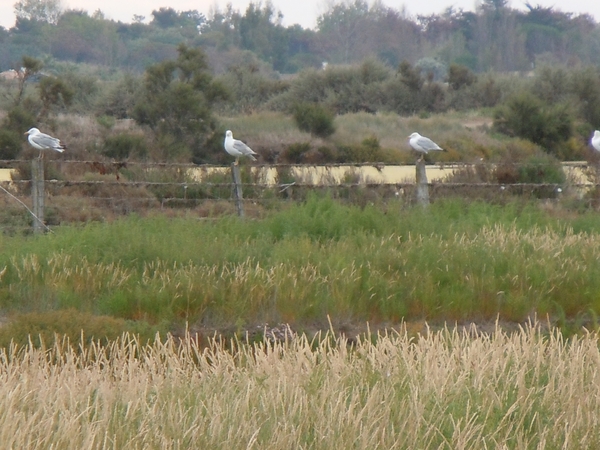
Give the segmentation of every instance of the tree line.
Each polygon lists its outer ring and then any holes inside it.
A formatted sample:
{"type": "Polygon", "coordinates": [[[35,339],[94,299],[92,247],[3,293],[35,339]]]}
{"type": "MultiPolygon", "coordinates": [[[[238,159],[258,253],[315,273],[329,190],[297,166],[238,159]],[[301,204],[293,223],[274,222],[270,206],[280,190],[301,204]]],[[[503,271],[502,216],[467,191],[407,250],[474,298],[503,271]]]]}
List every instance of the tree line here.
{"type": "Polygon", "coordinates": [[[527,3],[525,12],[510,8],[507,0],[486,0],[473,12],[451,7],[436,15],[410,17],[404,11],[385,6],[380,2],[369,3],[365,0],[350,0],[334,3],[318,18],[315,30],[303,28],[299,25],[282,26],[283,15],[269,2],[251,3],[244,12],[236,10],[230,4],[207,17],[195,10],[177,11],[167,6],[153,11],[151,20],[135,15],[131,24],[106,19],[100,9],[91,14],[81,10],[61,10],[59,0],[21,0],[15,4],[16,25],[8,30],[0,27],[0,69],[5,70],[16,64],[24,54],[45,60],[53,59],[143,71],[148,65],[176,57],[178,44],[203,48],[215,69],[224,71],[233,63],[254,58],[278,73],[294,73],[309,67],[320,67],[324,61],[333,64],[350,64],[363,61],[367,57],[374,57],[394,67],[405,60],[415,64],[422,60],[433,61],[442,67],[458,64],[478,73],[488,71],[525,71],[541,61],[600,65],[600,26],[588,15],[578,15],[527,3]]]}

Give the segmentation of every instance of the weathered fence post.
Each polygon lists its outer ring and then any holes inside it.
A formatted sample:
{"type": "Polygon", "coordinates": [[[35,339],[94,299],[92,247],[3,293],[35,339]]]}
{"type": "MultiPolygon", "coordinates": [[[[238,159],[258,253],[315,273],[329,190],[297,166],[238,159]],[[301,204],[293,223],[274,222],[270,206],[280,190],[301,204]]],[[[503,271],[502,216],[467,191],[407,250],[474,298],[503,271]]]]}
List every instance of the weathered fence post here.
{"type": "Polygon", "coordinates": [[[425,161],[423,159],[419,159],[416,163],[416,200],[418,204],[425,207],[429,205],[429,189],[426,171],[425,161]]]}
{"type": "Polygon", "coordinates": [[[43,233],[45,228],[44,219],[44,205],[45,195],[43,159],[39,158],[34,158],[32,161],[31,181],[32,185],[31,190],[32,190],[33,212],[34,217],[33,220],[33,230],[35,234],[43,233]]]}
{"type": "Polygon", "coordinates": [[[232,175],[234,186],[234,194],[237,211],[239,217],[244,217],[245,213],[244,214],[243,197],[240,170],[239,164],[232,163],[232,175]]]}

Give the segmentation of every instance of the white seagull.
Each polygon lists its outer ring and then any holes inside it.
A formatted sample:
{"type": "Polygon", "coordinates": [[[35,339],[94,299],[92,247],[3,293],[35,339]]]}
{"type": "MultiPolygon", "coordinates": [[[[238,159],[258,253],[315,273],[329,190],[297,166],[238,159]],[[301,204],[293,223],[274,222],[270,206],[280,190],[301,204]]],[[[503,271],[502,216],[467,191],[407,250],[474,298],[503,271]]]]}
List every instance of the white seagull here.
{"type": "Polygon", "coordinates": [[[422,136],[418,132],[413,132],[409,137],[409,143],[412,148],[416,151],[421,154],[421,158],[418,160],[422,160],[423,156],[430,151],[446,151],[438,146],[437,144],[430,139],[422,136]]]}
{"type": "Polygon", "coordinates": [[[232,132],[230,130],[226,130],[226,136],[224,142],[224,147],[227,152],[228,153],[236,158],[235,163],[233,163],[237,165],[239,161],[239,156],[248,156],[251,160],[256,161],[254,155],[258,155],[254,151],[243,142],[239,140],[233,138],[232,132]]]}
{"type": "Polygon", "coordinates": [[[598,151],[600,152],[600,131],[596,130],[595,129],[594,133],[593,137],[592,137],[590,142],[593,148],[598,151]]]}
{"type": "Polygon", "coordinates": [[[28,135],[28,140],[31,145],[36,149],[40,150],[40,154],[38,158],[42,158],[43,155],[42,150],[54,150],[62,153],[67,147],[58,139],[46,134],[41,132],[35,127],[29,130],[23,134],[28,135]]]}

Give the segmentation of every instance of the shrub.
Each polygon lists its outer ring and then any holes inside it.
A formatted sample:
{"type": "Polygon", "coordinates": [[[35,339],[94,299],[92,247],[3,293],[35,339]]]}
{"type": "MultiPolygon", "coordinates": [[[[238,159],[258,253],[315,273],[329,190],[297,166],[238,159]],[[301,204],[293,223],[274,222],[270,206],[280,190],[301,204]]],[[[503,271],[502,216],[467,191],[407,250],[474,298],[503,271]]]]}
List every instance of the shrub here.
{"type": "Polygon", "coordinates": [[[513,96],[504,104],[495,111],[494,118],[494,127],[499,131],[510,136],[515,136],[527,139],[541,146],[551,153],[556,153],[558,146],[572,136],[573,118],[567,106],[563,104],[549,106],[542,102],[539,98],[528,92],[524,91],[513,96]]]}
{"type": "Polygon", "coordinates": [[[17,133],[22,133],[26,131],[36,123],[35,116],[29,109],[24,108],[20,106],[16,106],[9,111],[4,122],[5,128],[9,129],[17,133]]]}
{"type": "Polygon", "coordinates": [[[0,159],[15,159],[21,150],[22,146],[22,140],[19,134],[11,130],[5,129],[0,129],[0,159]]]}
{"type": "Polygon", "coordinates": [[[298,128],[302,131],[308,132],[315,136],[325,138],[331,135],[335,132],[334,119],[334,115],[325,108],[319,104],[311,103],[297,103],[293,109],[293,116],[298,128]]]}
{"type": "Polygon", "coordinates": [[[311,150],[310,143],[293,143],[286,148],[282,155],[284,159],[288,162],[293,163],[300,163],[304,160],[304,155],[311,150]]]}
{"type": "Polygon", "coordinates": [[[119,159],[126,159],[132,156],[142,157],[146,156],[147,151],[143,136],[125,133],[121,133],[113,136],[109,136],[105,139],[103,147],[102,154],[110,158],[119,159]]]}
{"type": "Polygon", "coordinates": [[[447,80],[450,86],[454,90],[458,90],[464,87],[469,86],[473,84],[477,81],[477,77],[473,73],[473,72],[466,67],[461,65],[455,64],[451,64],[448,71],[448,75],[447,80]]]}
{"type": "Polygon", "coordinates": [[[551,156],[542,154],[538,154],[526,159],[518,169],[519,176],[518,181],[522,183],[541,183],[560,184],[565,182],[565,176],[560,163],[557,159],[551,156]]]}

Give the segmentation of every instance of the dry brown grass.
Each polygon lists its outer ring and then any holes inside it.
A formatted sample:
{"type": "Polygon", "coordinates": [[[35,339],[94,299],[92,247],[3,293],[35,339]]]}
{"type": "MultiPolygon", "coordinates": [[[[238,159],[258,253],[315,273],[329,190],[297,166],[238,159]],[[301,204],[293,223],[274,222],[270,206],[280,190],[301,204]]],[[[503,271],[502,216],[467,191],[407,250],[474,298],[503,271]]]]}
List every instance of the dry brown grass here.
{"type": "Polygon", "coordinates": [[[508,335],[498,330],[489,335],[445,330],[412,339],[404,332],[378,336],[375,342],[360,340],[351,348],[330,336],[311,343],[301,336],[289,342],[264,345],[225,345],[215,342],[208,348],[201,348],[189,337],[178,344],[173,338],[144,347],[128,335],[106,347],[92,345],[74,349],[63,342],[47,349],[13,348],[0,355],[0,441],[4,448],[118,449],[127,448],[287,449],[400,448],[472,449],[493,448],[512,449],[597,448],[600,443],[597,414],[600,407],[600,389],[598,336],[591,334],[565,341],[557,332],[544,335],[535,326],[508,335]]]}

